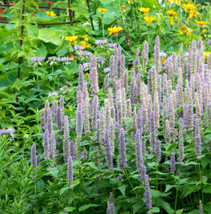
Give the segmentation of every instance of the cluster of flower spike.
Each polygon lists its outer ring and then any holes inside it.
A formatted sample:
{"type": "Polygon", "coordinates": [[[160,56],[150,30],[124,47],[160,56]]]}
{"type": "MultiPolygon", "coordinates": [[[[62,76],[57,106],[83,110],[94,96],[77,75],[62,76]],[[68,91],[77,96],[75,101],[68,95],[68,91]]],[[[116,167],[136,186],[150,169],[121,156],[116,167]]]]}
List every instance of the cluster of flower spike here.
{"type": "MultiPolygon", "coordinates": [[[[140,173],[140,180],[145,183],[145,198],[146,206],[150,211],[152,204],[150,189],[150,179],[147,174],[145,163],[147,157],[146,153],[150,153],[155,156],[155,161],[158,163],[164,160],[171,160],[170,172],[174,174],[178,165],[182,165],[184,161],[184,143],[183,134],[187,132],[192,132],[194,136],[195,150],[196,158],[200,159],[203,148],[200,126],[202,120],[206,121],[207,125],[211,125],[211,55],[209,55],[207,64],[205,62],[204,55],[204,47],[202,41],[193,41],[187,53],[183,53],[182,47],[179,55],[173,54],[167,57],[164,65],[162,67],[159,36],[156,39],[153,56],[154,66],[147,70],[149,45],[146,41],[141,56],[139,56],[139,48],[136,52],[136,58],[134,61],[130,76],[128,71],[125,66],[125,58],[122,52],[122,47],[114,46],[114,54],[110,58],[110,62],[109,73],[105,76],[104,85],[104,91],[108,93],[103,103],[99,101],[98,95],[99,91],[98,77],[97,58],[90,53],[89,66],[90,71],[89,82],[84,81],[83,66],[79,65],[79,83],[77,89],[76,131],[77,135],[75,142],[79,141],[81,137],[92,132],[96,132],[94,139],[97,143],[95,157],[100,156],[97,162],[98,166],[106,165],[111,172],[114,167],[118,167],[123,171],[128,165],[126,156],[129,143],[125,136],[128,133],[135,140],[136,168],[137,172],[140,173]],[[162,144],[176,143],[177,149],[168,157],[163,158],[162,153],[162,144]],[[161,142],[158,138],[157,134],[160,128],[162,122],[164,125],[164,140],[161,142]],[[117,166],[113,164],[113,158],[116,153],[119,160],[117,166]],[[148,72],[148,80],[142,79],[141,72],[148,72]],[[88,88],[91,89],[92,96],[89,96],[88,88]],[[104,151],[105,159],[102,159],[102,151],[104,151]],[[179,120],[179,126],[175,122],[179,120]],[[148,140],[143,140],[143,136],[148,140]]],[[[54,160],[55,154],[55,140],[52,120],[56,124],[55,128],[59,131],[57,135],[56,143],[63,143],[64,162],[68,162],[68,181],[72,182],[72,160],[68,157],[79,158],[76,153],[77,149],[77,143],[69,140],[69,127],[68,117],[64,115],[64,102],[61,97],[60,108],[55,100],[51,109],[47,100],[45,108],[41,113],[41,124],[45,134],[43,143],[45,158],[54,160]]],[[[86,158],[86,150],[83,157],[86,158]]]]}

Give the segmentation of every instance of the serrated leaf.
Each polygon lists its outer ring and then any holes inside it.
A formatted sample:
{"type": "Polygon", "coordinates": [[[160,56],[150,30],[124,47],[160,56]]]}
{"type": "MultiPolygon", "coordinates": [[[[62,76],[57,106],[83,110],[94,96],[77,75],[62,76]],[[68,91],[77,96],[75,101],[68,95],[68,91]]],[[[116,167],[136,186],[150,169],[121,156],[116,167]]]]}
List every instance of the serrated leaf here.
{"type": "Polygon", "coordinates": [[[154,213],[160,213],[160,208],[158,207],[154,207],[151,209],[153,212],[154,213]]]}

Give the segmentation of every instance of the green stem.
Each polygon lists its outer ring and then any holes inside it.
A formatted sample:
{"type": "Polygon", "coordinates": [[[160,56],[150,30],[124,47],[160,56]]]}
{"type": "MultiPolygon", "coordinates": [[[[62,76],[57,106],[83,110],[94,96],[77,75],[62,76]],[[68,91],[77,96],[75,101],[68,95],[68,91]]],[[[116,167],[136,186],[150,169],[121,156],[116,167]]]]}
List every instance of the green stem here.
{"type": "Polygon", "coordinates": [[[160,163],[156,162],[156,190],[158,190],[158,174],[157,171],[158,173],[159,164],[160,163]]]}

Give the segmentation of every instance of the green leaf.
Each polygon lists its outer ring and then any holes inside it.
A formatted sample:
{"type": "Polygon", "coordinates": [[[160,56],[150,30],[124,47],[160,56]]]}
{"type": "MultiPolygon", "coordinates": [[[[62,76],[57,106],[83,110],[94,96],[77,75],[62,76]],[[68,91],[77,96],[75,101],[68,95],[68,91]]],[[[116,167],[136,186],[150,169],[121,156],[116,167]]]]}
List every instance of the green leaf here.
{"type": "Polygon", "coordinates": [[[135,140],[129,135],[125,135],[125,139],[130,142],[135,143],[135,140]]]}
{"type": "Polygon", "coordinates": [[[97,207],[100,205],[94,204],[86,204],[88,205],[84,205],[79,208],[79,210],[80,212],[88,209],[91,207],[97,207]]]}
{"type": "Polygon", "coordinates": [[[82,165],[89,165],[91,168],[99,171],[99,168],[94,164],[96,163],[90,162],[89,163],[85,163],[82,165]]]}
{"type": "Polygon", "coordinates": [[[153,212],[154,213],[160,213],[160,208],[158,207],[154,207],[151,209],[153,212]]]}
{"type": "Polygon", "coordinates": [[[203,188],[203,192],[206,193],[207,193],[211,194],[211,185],[209,186],[207,186],[203,188]]]}
{"type": "Polygon", "coordinates": [[[74,207],[66,207],[67,211],[70,212],[74,211],[76,208],[74,207]]]}
{"type": "Polygon", "coordinates": [[[138,213],[140,213],[138,211],[142,209],[143,209],[144,205],[145,204],[141,204],[140,202],[138,203],[137,203],[132,206],[133,210],[133,214],[138,213]]]}
{"type": "Polygon", "coordinates": [[[35,57],[46,57],[47,53],[47,50],[45,46],[43,45],[40,47],[39,48],[37,52],[35,52],[35,57]]]}
{"type": "Polygon", "coordinates": [[[148,7],[152,9],[154,9],[154,7],[157,8],[159,8],[159,4],[157,0],[142,0],[143,4],[148,7]]]}
{"type": "Polygon", "coordinates": [[[156,205],[163,208],[164,209],[165,209],[168,214],[173,214],[174,212],[174,211],[170,206],[170,204],[163,200],[164,199],[158,198],[156,201],[156,205]]]}
{"type": "Polygon", "coordinates": [[[61,189],[60,192],[60,197],[65,191],[70,189],[70,187],[65,187],[61,189]]]}
{"type": "Polygon", "coordinates": [[[183,213],[183,209],[179,209],[181,210],[177,210],[176,213],[177,214],[182,214],[183,213]]]}
{"type": "Polygon", "coordinates": [[[166,185],[165,193],[166,192],[168,192],[171,188],[175,187],[175,185],[166,185]]]}
{"type": "Polygon", "coordinates": [[[45,188],[45,184],[43,180],[41,178],[37,183],[37,189],[42,192],[44,189],[45,188]]]}
{"type": "Polygon", "coordinates": [[[105,5],[105,4],[109,4],[113,2],[115,0],[100,0],[101,3],[105,5]]]}
{"type": "Polygon", "coordinates": [[[61,33],[50,28],[41,28],[43,29],[39,29],[39,31],[38,38],[43,41],[47,43],[52,43],[56,45],[60,45],[61,44],[61,40],[60,37],[61,33]]]}
{"type": "Polygon", "coordinates": [[[125,191],[127,186],[125,185],[123,185],[119,187],[118,188],[123,195],[124,197],[125,195],[125,191]]]}

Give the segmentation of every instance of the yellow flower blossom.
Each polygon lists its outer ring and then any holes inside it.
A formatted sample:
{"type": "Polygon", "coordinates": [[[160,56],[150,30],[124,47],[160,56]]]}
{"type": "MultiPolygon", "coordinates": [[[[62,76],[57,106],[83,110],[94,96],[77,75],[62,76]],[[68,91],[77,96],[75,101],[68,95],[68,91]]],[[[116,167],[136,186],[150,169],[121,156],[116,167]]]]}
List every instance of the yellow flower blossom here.
{"type": "Polygon", "coordinates": [[[171,24],[175,23],[174,22],[174,17],[170,16],[169,19],[171,24]]]}
{"type": "Polygon", "coordinates": [[[164,58],[161,58],[161,63],[164,63],[166,61],[166,57],[162,57],[164,58]]]}
{"type": "Polygon", "coordinates": [[[201,26],[203,29],[205,26],[205,24],[209,24],[209,22],[207,21],[199,21],[195,20],[195,22],[201,26]]]}
{"type": "Polygon", "coordinates": [[[81,37],[84,38],[86,40],[88,36],[87,34],[81,37]]]}
{"type": "Polygon", "coordinates": [[[152,23],[155,19],[154,17],[145,16],[144,19],[148,25],[148,23],[152,23]]]}
{"type": "Polygon", "coordinates": [[[181,1],[179,0],[170,0],[170,2],[174,2],[176,5],[180,5],[181,3],[181,1]]]}
{"type": "Polygon", "coordinates": [[[108,28],[108,30],[111,36],[113,33],[114,35],[118,35],[119,32],[123,30],[123,28],[119,27],[115,27],[111,28],[108,28]]]}
{"type": "Polygon", "coordinates": [[[175,16],[175,22],[178,18],[178,16],[175,16]]]}
{"type": "Polygon", "coordinates": [[[108,10],[103,8],[98,8],[98,10],[103,16],[104,12],[108,12],[108,10]]]}
{"type": "Polygon", "coordinates": [[[69,36],[65,37],[65,40],[69,41],[69,45],[71,45],[73,43],[77,43],[77,41],[76,41],[78,37],[79,36],[69,36]]]}
{"type": "Polygon", "coordinates": [[[70,59],[71,57],[74,61],[75,57],[75,56],[73,52],[70,53],[70,59]]]}
{"type": "Polygon", "coordinates": [[[181,30],[178,31],[179,33],[184,34],[186,32],[187,32],[188,29],[187,26],[183,25],[181,29],[181,30]]]}
{"type": "Polygon", "coordinates": [[[191,33],[187,32],[186,33],[187,36],[193,35],[191,33]]]}
{"type": "Polygon", "coordinates": [[[190,4],[188,1],[188,4],[183,4],[183,8],[184,8],[186,12],[190,12],[192,10],[196,9],[199,5],[190,4]]]}
{"type": "Polygon", "coordinates": [[[171,17],[171,15],[176,15],[177,13],[173,10],[171,9],[167,11],[167,15],[168,13],[171,17]]]}
{"type": "Polygon", "coordinates": [[[138,9],[144,13],[144,15],[147,15],[149,13],[150,9],[151,8],[146,8],[142,7],[138,9]]]}
{"type": "Polygon", "coordinates": [[[89,73],[88,72],[84,75],[87,77],[89,77],[89,73]]]}
{"type": "Polygon", "coordinates": [[[47,11],[46,14],[51,17],[55,17],[57,15],[52,11],[47,11]]]}
{"type": "Polygon", "coordinates": [[[207,60],[210,53],[209,51],[205,52],[204,51],[205,60],[207,60]]]}
{"type": "Polygon", "coordinates": [[[126,6],[124,5],[121,6],[121,11],[125,13],[126,11],[126,6]]]}
{"type": "Polygon", "coordinates": [[[81,46],[85,49],[89,47],[89,45],[85,42],[87,41],[81,41],[81,46]]]}
{"type": "Polygon", "coordinates": [[[188,19],[192,19],[191,18],[198,15],[200,13],[194,10],[191,10],[189,14],[189,15],[188,19]]]}

